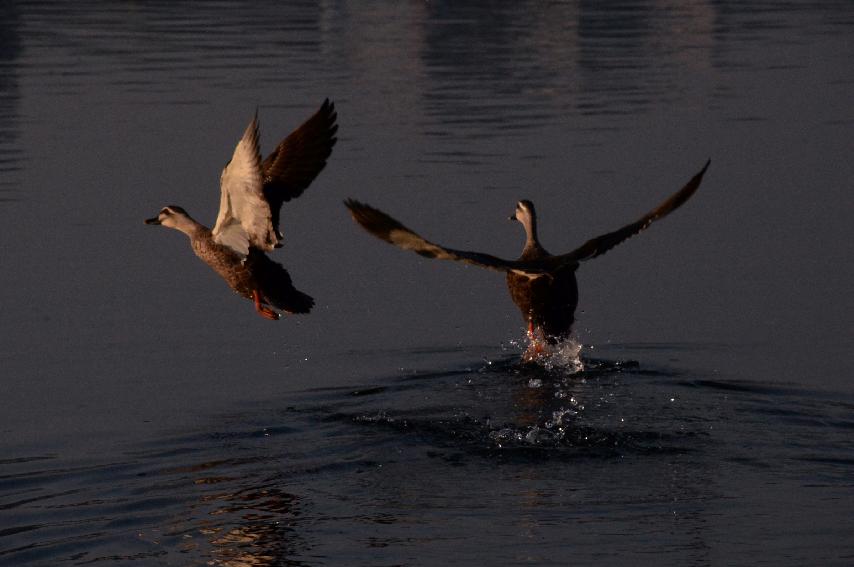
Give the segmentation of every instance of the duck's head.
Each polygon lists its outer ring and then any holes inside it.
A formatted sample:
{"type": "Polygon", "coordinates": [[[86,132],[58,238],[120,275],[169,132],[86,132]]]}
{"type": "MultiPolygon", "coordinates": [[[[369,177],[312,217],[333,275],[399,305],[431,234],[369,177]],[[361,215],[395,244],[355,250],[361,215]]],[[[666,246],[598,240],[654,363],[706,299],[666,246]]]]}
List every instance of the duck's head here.
{"type": "Polygon", "coordinates": [[[534,206],[532,202],[526,199],[517,202],[514,214],[509,217],[512,220],[519,221],[524,227],[526,234],[526,246],[533,245],[538,245],[536,225],[536,216],[534,206]]]}
{"type": "Polygon", "coordinates": [[[535,215],[534,206],[532,202],[528,200],[520,200],[516,205],[515,213],[509,217],[509,220],[515,220],[520,222],[524,225],[528,224],[530,220],[534,219],[535,215]]]}
{"type": "Polygon", "coordinates": [[[163,208],[156,217],[144,220],[145,224],[154,225],[160,225],[171,228],[174,228],[183,232],[187,233],[197,224],[182,207],[171,205],[163,208]]]}

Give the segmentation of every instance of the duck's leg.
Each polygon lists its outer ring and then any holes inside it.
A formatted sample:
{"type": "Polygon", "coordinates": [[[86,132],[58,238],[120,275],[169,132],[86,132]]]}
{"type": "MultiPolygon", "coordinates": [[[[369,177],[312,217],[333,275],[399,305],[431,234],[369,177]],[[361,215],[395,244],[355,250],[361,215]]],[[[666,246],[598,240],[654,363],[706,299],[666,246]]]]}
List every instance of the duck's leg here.
{"type": "Polygon", "coordinates": [[[253,297],[256,310],[261,316],[267,319],[272,320],[278,320],[280,317],[280,315],[270,308],[262,304],[260,294],[257,290],[253,290],[253,297]]]}
{"type": "Polygon", "coordinates": [[[523,360],[528,361],[533,361],[549,353],[548,343],[546,341],[543,335],[542,329],[535,328],[532,318],[529,318],[529,323],[527,332],[527,336],[530,344],[523,355],[523,360]]]}

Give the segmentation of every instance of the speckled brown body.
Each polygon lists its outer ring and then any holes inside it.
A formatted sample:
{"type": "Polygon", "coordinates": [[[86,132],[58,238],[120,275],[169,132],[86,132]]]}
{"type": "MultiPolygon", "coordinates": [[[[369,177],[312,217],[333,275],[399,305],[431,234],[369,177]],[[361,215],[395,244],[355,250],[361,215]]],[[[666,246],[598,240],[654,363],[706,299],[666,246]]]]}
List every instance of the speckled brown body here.
{"type": "Polygon", "coordinates": [[[257,291],[261,304],[270,305],[289,313],[306,313],[310,311],[314,303],[311,297],[295,289],[288,273],[281,265],[271,260],[262,252],[251,247],[248,256],[244,259],[230,248],[214,241],[211,231],[206,227],[197,223],[190,237],[192,248],[195,254],[225,280],[229,287],[242,297],[252,300],[257,291]]]}
{"type": "Polygon", "coordinates": [[[231,289],[240,295],[248,299],[253,299],[252,291],[258,287],[257,283],[253,277],[249,262],[242,259],[239,255],[229,248],[214,241],[210,230],[201,227],[191,239],[191,245],[195,254],[225,280],[231,289]]]}

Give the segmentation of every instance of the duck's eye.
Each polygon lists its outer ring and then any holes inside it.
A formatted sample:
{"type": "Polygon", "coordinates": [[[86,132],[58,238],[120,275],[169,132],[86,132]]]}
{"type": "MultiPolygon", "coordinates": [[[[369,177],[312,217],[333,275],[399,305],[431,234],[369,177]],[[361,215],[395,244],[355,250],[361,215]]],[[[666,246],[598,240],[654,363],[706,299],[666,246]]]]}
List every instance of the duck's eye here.
{"type": "Polygon", "coordinates": [[[165,209],[161,210],[160,214],[168,215],[172,213],[171,212],[169,209],[163,208],[165,209]]]}

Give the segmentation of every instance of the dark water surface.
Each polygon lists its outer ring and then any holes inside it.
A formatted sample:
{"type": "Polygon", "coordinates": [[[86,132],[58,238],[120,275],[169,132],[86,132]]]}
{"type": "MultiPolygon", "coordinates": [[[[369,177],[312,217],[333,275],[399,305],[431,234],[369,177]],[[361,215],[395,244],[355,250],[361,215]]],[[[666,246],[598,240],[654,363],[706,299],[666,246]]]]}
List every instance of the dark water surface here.
{"type": "Polygon", "coordinates": [[[64,3],[6,2],[0,8],[0,366],[0,565],[627,565],[849,565],[854,563],[854,393],[851,365],[854,108],[854,6],[849,2],[632,2],[601,8],[599,3],[255,3],[64,3]],[[282,210],[286,247],[273,255],[317,302],[314,313],[270,324],[192,256],[183,235],[142,225],[165,204],[179,204],[208,225],[217,217],[219,172],[257,106],[263,150],[268,150],[329,96],[339,111],[339,140],[328,166],[305,194],[282,210]],[[579,270],[582,372],[557,359],[547,366],[520,365],[522,324],[497,274],[414,257],[372,239],[351,222],[340,201],[349,196],[375,204],[441,244],[513,257],[522,249],[520,229],[505,220],[521,197],[539,205],[543,244],[558,253],[633,220],[683,184],[710,157],[713,163],[698,194],[671,217],[579,270]]]}

